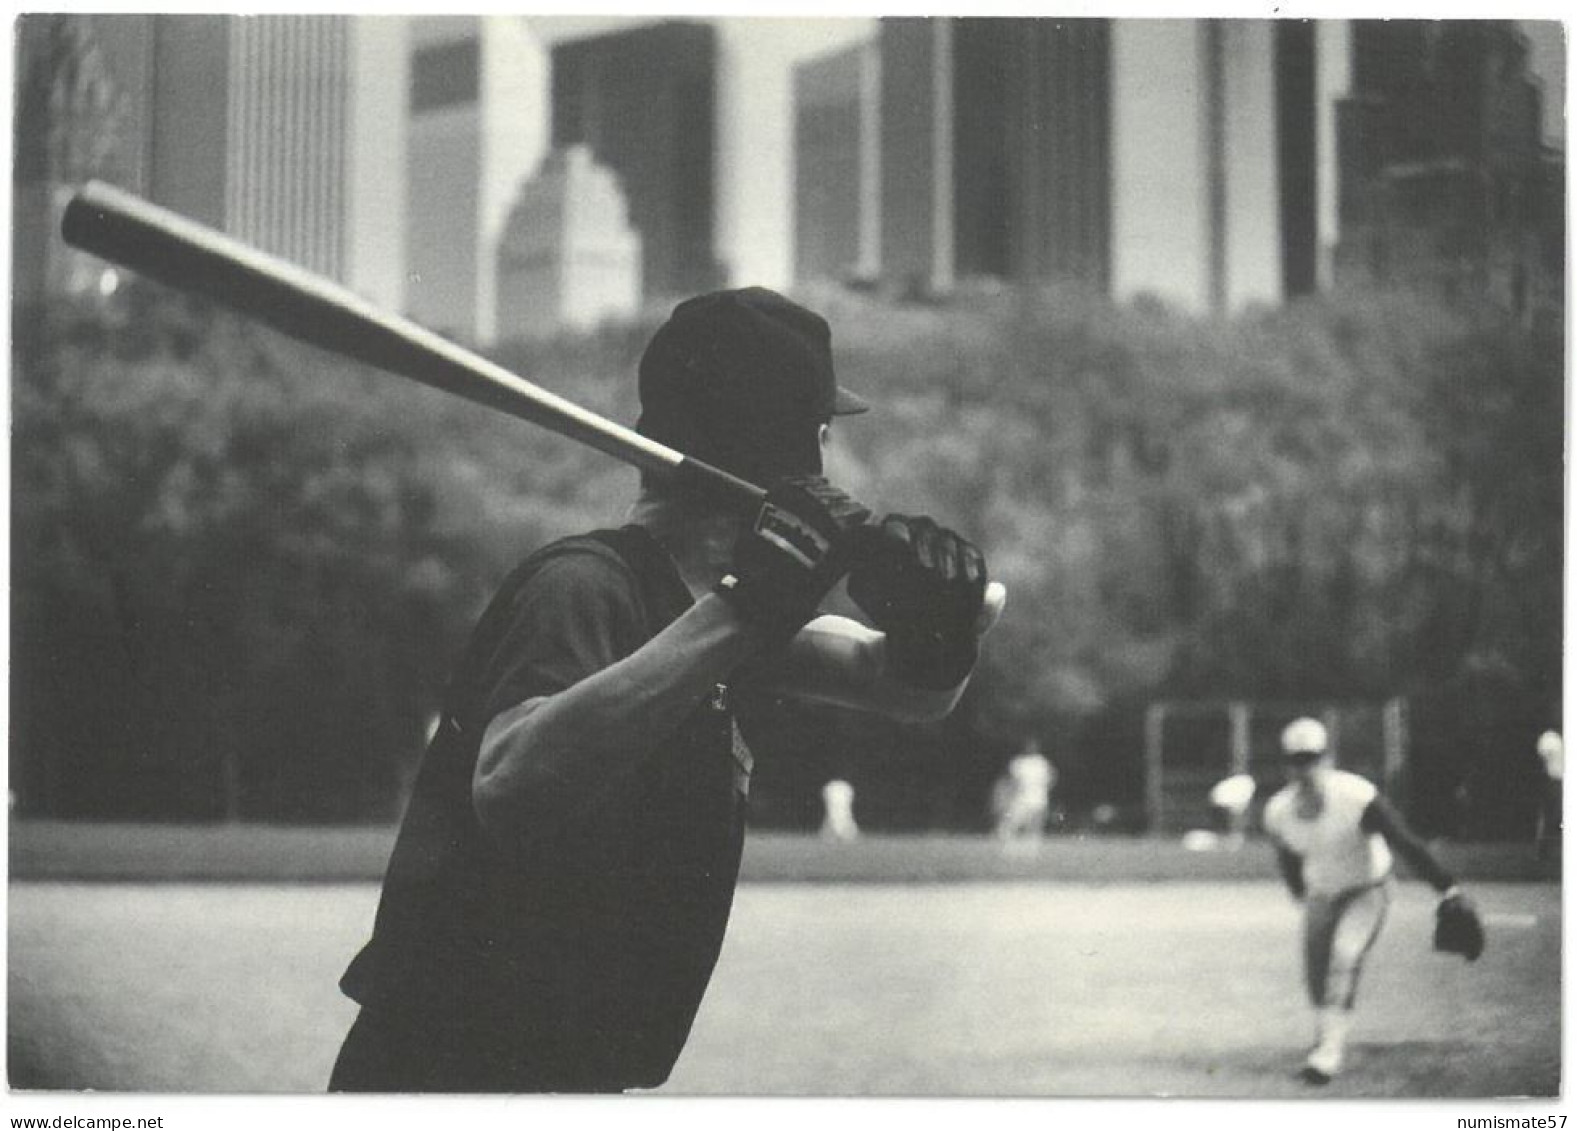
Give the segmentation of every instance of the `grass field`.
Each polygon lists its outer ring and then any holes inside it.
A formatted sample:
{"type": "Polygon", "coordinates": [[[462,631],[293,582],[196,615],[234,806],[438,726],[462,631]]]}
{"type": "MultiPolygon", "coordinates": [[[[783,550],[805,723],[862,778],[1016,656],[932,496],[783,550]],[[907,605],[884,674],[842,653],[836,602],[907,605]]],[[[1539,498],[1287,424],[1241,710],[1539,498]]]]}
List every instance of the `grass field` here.
{"type": "MultiPolygon", "coordinates": [[[[1198,882],[748,883],[742,887],[722,960],[687,1050],[665,1092],[682,1095],[1302,1097],[1309,1092],[1292,1077],[1310,1030],[1297,979],[1296,910],[1272,880],[1198,882]]],[[[13,880],[9,886],[8,1055],[11,1088],[173,1093],[295,1093],[320,1091],[353,1008],[335,992],[335,979],[370,924],[377,887],[366,881],[159,883],[13,880]]],[[[1337,1097],[1554,1096],[1561,1085],[1561,915],[1555,884],[1483,882],[1474,886],[1490,924],[1491,949],[1475,966],[1428,951],[1432,901],[1423,885],[1406,882],[1369,967],[1350,1071],[1321,1094],[1337,1097]]]]}

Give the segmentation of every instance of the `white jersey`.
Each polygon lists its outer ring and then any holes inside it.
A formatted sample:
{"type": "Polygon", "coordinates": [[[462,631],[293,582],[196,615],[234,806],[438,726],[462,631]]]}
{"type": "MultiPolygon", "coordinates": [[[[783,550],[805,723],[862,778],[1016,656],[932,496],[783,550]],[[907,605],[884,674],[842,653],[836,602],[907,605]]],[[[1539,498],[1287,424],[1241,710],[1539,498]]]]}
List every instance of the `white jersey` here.
{"type": "Polygon", "coordinates": [[[1295,784],[1279,790],[1266,805],[1263,822],[1267,832],[1288,849],[1302,858],[1304,883],[1310,893],[1328,895],[1378,882],[1391,874],[1392,856],[1383,836],[1362,830],[1362,815],[1379,792],[1373,784],[1358,775],[1331,769],[1322,778],[1321,787],[1324,803],[1319,815],[1311,819],[1298,815],[1295,784]]]}
{"type": "Polygon", "coordinates": [[[1022,754],[1013,758],[1009,765],[1009,774],[1023,796],[1030,798],[1047,798],[1054,783],[1054,771],[1048,759],[1039,754],[1022,754]]]}

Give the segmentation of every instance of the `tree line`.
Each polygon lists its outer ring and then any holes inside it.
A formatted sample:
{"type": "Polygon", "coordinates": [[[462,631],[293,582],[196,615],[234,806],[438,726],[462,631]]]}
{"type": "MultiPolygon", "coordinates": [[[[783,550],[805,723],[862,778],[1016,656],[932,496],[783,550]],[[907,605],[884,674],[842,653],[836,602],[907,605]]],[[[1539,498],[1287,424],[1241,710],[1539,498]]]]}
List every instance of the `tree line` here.
{"type": "MultiPolygon", "coordinates": [[[[1560,722],[1564,399],[1561,349],[1484,310],[1396,295],[1333,296],[1217,321],[1046,288],[907,305],[834,289],[802,296],[831,319],[840,378],[878,407],[836,427],[833,475],[879,509],[931,513],[981,544],[1011,600],[961,712],[943,725],[907,727],[762,703],[755,813],[765,824],[812,824],[827,776],[855,780],[867,824],[893,828],[977,828],[995,775],[1024,738],[1035,735],[1060,766],[1065,805],[1134,805],[1142,794],[1140,717],[1154,698],[1376,701],[1401,695],[1414,705],[1409,806],[1422,827],[1491,837],[1523,835],[1537,784],[1533,737],[1560,722]]],[[[620,522],[636,474],[557,437],[296,344],[196,300],[134,281],[107,299],[85,297],[18,312],[13,342],[11,782],[20,813],[67,816],[315,821],[386,820],[397,814],[451,663],[493,586],[524,552],[559,534],[620,522]]],[[[583,336],[499,347],[497,360],[614,419],[634,420],[634,366],[654,320],[583,336]]]]}

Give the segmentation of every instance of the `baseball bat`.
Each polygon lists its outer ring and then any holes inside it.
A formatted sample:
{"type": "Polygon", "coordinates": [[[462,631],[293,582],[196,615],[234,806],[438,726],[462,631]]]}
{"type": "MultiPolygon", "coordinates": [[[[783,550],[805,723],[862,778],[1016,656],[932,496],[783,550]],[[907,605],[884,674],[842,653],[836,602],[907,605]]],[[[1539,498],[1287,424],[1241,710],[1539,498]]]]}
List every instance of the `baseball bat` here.
{"type": "MultiPolygon", "coordinates": [[[[512,415],[644,470],[670,478],[742,512],[754,511],[766,495],[763,489],[714,466],[692,458],[569,401],[407,319],[378,308],[345,287],[107,183],[91,180],[76,192],[64,211],[61,234],[67,243],[168,285],[221,303],[298,340],[512,415]]],[[[987,608],[999,612],[1006,592],[995,581],[988,587],[987,608]]]]}
{"type": "Polygon", "coordinates": [[[757,486],[587,410],[409,320],[380,309],[341,285],[103,182],[90,181],[74,194],[63,214],[62,233],[65,242],[172,287],[212,299],[296,339],[525,420],[659,476],[676,478],[722,503],[746,511],[756,508],[766,493],[757,486]]]}

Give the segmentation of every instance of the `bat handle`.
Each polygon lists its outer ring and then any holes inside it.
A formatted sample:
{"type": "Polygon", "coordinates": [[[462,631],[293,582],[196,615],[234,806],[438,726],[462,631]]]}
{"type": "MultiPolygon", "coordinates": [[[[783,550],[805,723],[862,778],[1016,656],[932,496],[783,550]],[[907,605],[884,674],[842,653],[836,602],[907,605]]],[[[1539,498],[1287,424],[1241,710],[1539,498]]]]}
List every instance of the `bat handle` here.
{"type": "Polygon", "coordinates": [[[669,470],[675,486],[695,493],[740,514],[749,514],[758,509],[767,495],[764,489],[717,467],[687,456],[682,456],[669,470]]]}

